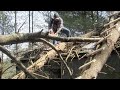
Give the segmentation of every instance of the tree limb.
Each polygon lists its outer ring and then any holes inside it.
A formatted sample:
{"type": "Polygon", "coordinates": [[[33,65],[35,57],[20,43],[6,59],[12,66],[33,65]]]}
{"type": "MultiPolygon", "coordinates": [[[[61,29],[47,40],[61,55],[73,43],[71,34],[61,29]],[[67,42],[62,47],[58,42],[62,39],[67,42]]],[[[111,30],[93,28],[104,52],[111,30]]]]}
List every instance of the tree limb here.
{"type": "Polygon", "coordinates": [[[114,23],[118,22],[120,19],[120,18],[116,18],[118,19],[113,20],[103,26],[106,27],[111,24],[114,23]]]}
{"type": "Polygon", "coordinates": [[[42,38],[50,39],[58,41],[71,42],[78,42],[76,41],[81,42],[96,42],[102,38],[90,38],[76,37],[63,37],[51,36],[47,34],[49,33],[44,33],[40,31],[41,32],[29,33],[24,34],[26,33],[16,33],[9,35],[0,35],[0,45],[4,45],[13,44],[27,42],[39,42],[39,39],[37,41],[37,38],[42,38]]]}
{"type": "Polygon", "coordinates": [[[37,79],[33,74],[32,76],[32,72],[31,74],[22,63],[13,56],[15,55],[13,55],[6,49],[2,46],[0,44],[0,50],[13,60],[16,64],[21,70],[32,78],[37,79]]]}
{"type": "Polygon", "coordinates": [[[115,25],[113,25],[113,26],[107,29],[100,33],[100,37],[101,36],[108,31],[111,30],[117,26],[115,25]]]}

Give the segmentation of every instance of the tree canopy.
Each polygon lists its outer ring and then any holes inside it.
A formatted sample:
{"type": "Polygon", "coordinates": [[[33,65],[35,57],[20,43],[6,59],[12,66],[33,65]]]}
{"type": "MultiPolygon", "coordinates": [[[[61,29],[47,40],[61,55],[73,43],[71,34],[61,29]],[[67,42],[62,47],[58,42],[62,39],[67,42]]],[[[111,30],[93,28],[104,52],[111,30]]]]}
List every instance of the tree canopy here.
{"type": "Polygon", "coordinates": [[[64,25],[70,29],[74,31],[84,31],[82,32],[87,31],[90,29],[95,29],[93,28],[98,27],[105,24],[103,23],[106,23],[107,19],[105,18],[104,13],[103,11],[58,11],[58,12],[63,19],[64,21],[64,25]]]}

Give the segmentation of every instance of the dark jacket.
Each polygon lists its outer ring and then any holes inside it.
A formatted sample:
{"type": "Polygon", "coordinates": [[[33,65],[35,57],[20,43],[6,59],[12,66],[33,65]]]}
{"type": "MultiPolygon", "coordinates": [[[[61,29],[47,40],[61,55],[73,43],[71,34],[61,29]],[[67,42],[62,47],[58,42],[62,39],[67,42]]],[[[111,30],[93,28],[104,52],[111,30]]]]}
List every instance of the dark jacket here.
{"type": "Polygon", "coordinates": [[[49,24],[49,29],[53,29],[53,32],[56,33],[58,29],[63,27],[63,21],[61,17],[57,18],[56,19],[52,18],[49,24]]]}

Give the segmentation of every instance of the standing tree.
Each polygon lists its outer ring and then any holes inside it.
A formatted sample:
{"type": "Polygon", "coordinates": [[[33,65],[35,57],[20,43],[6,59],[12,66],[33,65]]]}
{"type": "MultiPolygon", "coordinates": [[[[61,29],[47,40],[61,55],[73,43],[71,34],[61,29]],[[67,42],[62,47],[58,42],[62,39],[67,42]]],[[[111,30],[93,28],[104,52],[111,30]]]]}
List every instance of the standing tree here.
{"type": "Polygon", "coordinates": [[[2,59],[0,57],[0,80],[2,77],[2,68],[3,70],[2,63],[2,59]]]}
{"type": "MultiPolygon", "coordinates": [[[[15,29],[15,33],[17,33],[17,11],[14,11],[15,17],[15,24],[14,25],[15,29]]],[[[17,53],[18,48],[17,44],[15,45],[16,51],[17,53]]]]}
{"type": "MultiPolygon", "coordinates": [[[[0,11],[0,31],[2,35],[11,33],[14,29],[14,27],[11,23],[12,17],[11,19],[10,13],[12,12],[6,11],[0,11]]],[[[3,62],[3,52],[1,58],[2,60],[3,62]]]]}
{"type": "Polygon", "coordinates": [[[102,15],[105,14],[101,11],[58,11],[58,12],[63,19],[64,21],[64,25],[70,29],[71,31],[75,32],[76,31],[85,32],[89,30],[90,29],[95,29],[96,26],[101,26],[102,23],[102,26],[105,22],[104,21],[106,20],[104,16],[102,15]]]}

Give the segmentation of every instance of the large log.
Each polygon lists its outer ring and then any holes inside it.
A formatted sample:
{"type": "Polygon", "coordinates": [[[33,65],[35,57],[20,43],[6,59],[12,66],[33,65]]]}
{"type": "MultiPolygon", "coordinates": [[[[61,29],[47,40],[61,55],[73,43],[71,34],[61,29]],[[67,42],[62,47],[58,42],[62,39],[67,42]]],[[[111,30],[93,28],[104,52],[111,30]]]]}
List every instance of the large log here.
{"type": "MultiPolygon", "coordinates": [[[[102,49],[103,47],[106,48],[102,51],[100,52],[102,53],[98,53],[93,59],[93,60],[97,60],[91,64],[89,69],[85,70],[83,74],[81,74],[83,75],[79,77],[82,79],[96,79],[98,75],[98,73],[99,73],[106,62],[112,51],[114,47],[114,45],[117,41],[120,36],[120,22],[118,22],[117,25],[116,29],[112,29],[110,33],[108,34],[113,34],[111,36],[107,38],[107,42],[106,42],[102,44],[102,49]]],[[[113,26],[112,22],[110,26],[110,27],[113,26]]]]}
{"type": "MultiPolygon", "coordinates": [[[[34,72],[40,68],[44,66],[45,63],[49,60],[55,59],[54,58],[57,53],[56,51],[52,50],[50,51],[39,59],[32,65],[27,68],[28,71],[33,72],[34,72]]],[[[16,75],[11,79],[24,79],[25,77],[25,76],[24,72],[20,72],[20,73],[16,75]]],[[[65,48],[67,44],[65,43],[61,43],[57,46],[56,47],[57,50],[62,50],[62,52],[65,48]]],[[[86,34],[81,36],[82,37],[86,37],[84,38],[91,37],[92,35],[96,35],[96,32],[92,31],[86,34]]]]}
{"type": "Polygon", "coordinates": [[[27,42],[38,42],[41,40],[36,38],[43,38],[55,40],[60,41],[69,42],[73,42],[77,41],[82,42],[96,42],[101,38],[87,38],[83,37],[85,38],[81,37],[60,37],[47,35],[47,33],[36,32],[34,33],[16,33],[8,35],[0,35],[0,45],[4,45],[13,44],[27,42]]]}

